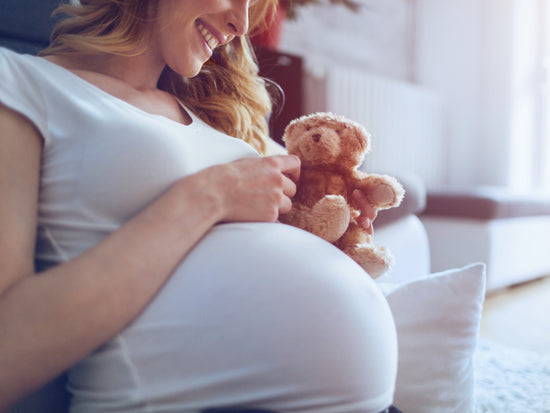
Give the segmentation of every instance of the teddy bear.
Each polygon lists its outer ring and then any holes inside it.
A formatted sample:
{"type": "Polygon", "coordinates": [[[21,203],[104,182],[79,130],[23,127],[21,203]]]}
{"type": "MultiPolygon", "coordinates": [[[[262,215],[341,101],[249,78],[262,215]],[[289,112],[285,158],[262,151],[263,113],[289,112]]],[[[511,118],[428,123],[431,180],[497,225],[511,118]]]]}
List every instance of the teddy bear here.
{"type": "Polygon", "coordinates": [[[392,176],[375,174],[367,174],[357,169],[370,149],[370,134],[359,124],[342,116],[320,112],[296,118],[286,126],[283,137],[288,153],[298,156],[301,161],[301,171],[291,209],[287,214],[281,214],[280,221],[308,231],[334,244],[358,263],[373,279],[386,272],[393,263],[393,257],[387,248],[376,245],[373,240],[373,236],[366,231],[355,221],[360,214],[359,207],[352,197],[352,192],[356,189],[362,190],[373,207],[380,210],[399,206],[404,196],[404,190],[400,183],[392,176]]]}

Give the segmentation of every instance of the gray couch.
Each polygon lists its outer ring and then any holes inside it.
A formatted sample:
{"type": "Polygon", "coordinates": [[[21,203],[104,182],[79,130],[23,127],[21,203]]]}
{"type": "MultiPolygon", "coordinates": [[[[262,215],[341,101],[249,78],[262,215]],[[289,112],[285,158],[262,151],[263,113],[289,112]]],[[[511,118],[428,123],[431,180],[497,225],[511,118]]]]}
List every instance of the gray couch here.
{"type": "Polygon", "coordinates": [[[55,23],[55,19],[51,17],[51,13],[60,2],[59,0],[0,0],[0,45],[25,53],[30,53],[34,54],[48,45],[50,33],[55,23]]]}

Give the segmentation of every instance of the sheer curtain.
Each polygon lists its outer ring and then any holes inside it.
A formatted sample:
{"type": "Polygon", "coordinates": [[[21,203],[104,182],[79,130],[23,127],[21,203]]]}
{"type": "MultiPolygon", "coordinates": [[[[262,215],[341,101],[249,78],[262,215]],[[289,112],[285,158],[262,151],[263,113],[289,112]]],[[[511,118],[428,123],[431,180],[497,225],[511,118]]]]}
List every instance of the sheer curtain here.
{"type": "Polygon", "coordinates": [[[543,76],[541,86],[541,97],[540,118],[541,132],[540,136],[541,140],[541,155],[540,166],[541,186],[545,192],[550,193],[550,0],[540,0],[543,8],[543,26],[542,35],[543,41],[542,45],[543,55],[542,67],[543,71],[543,76]]]}
{"type": "Polygon", "coordinates": [[[513,54],[511,118],[510,163],[508,179],[509,185],[518,189],[550,193],[550,4],[550,0],[525,0],[517,3],[514,11],[513,54]]]}

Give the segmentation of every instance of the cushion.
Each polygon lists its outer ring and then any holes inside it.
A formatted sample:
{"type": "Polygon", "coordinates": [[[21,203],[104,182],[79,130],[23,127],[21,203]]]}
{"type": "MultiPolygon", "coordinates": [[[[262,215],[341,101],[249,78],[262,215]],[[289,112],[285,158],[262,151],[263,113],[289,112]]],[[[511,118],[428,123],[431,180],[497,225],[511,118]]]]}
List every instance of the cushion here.
{"type": "Polygon", "coordinates": [[[21,39],[36,41],[48,45],[51,31],[56,20],[50,17],[52,11],[60,4],[60,0],[0,0],[0,36],[21,39]]]}
{"type": "Polygon", "coordinates": [[[382,283],[377,283],[386,296],[395,319],[398,339],[398,371],[394,404],[408,413],[461,413],[474,411],[474,372],[473,357],[477,343],[481,314],[485,293],[485,264],[472,264],[465,267],[446,271],[419,278],[401,285],[382,283]]]}
{"type": "Polygon", "coordinates": [[[60,4],[60,0],[0,0],[0,46],[8,48],[21,53],[35,54],[46,47],[49,43],[50,33],[59,17],[51,17],[52,11],[60,4]]]}

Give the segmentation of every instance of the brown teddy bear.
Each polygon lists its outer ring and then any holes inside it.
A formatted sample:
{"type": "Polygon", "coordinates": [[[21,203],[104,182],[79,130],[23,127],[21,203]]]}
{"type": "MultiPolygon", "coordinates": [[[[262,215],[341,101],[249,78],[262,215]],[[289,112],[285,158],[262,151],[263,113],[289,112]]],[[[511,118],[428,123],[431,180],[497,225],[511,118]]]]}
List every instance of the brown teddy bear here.
{"type": "Polygon", "coordinates": [[[374,278],[382,274],[390,268],[393,258],[386,248],[375,245],[371,235],[358,225],[355,219],[360,215],[359,206],[352,198],[352,192],[356,189],[361,189],[375,209],[385,209],[398,206],[404,195],[404,189],[395,178],[386,175],[366,174],[357,170],[365,154],[370,150],[370,136],[362,126],[346,118],[329,113],[316,113],[293,120],[286,128],[283,138],[289,154],[297,155],[301,160],[301,171],[291,211],[281,216],[280,221],[309,231],[334,244],[355,260],[374,278]]]}

